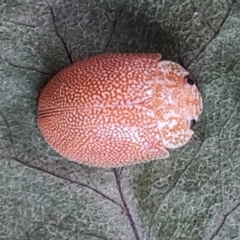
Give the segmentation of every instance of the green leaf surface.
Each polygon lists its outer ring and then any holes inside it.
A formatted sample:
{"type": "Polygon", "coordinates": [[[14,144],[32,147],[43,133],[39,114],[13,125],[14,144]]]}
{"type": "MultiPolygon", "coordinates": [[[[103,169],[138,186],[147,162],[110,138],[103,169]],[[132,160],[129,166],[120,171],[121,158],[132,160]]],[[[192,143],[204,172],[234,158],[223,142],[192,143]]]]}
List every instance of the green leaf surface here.
{"type": "Polygon", "coordinates": [[[98,0],[0,0],[0,240],[89,240],[157,240],[240,240],[240,235],[240,2],[236,0],[167,0],[98,0]],[[179,62],[189,70],[192,77],[196,81],[204,100],[204,111],[198,123],[194,128],[195,134],[189,143],[182,148],[170,151],[170,158],[163,160],[116,169],[107,170],[87,167],[67,160],[61,157],[50,148],[43,139],[38,129],[36,119],[36,108],[38,96],[43,86],[55,73],[75,60],[103,52],[162,52],[163,58],[179,62]]]}

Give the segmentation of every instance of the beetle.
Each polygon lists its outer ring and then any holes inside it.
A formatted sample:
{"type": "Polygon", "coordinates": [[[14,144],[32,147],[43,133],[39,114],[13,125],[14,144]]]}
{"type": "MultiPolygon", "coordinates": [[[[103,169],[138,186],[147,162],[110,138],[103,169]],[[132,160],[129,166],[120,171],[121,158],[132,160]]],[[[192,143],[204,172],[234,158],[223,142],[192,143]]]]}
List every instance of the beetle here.
{"type": "Polygon", "coordinates": [[[118,167],[165,158],[169,157],[169,149],[179,148],[189,141],[194,132],[191,128],[197,121],[203,109],[202,97],[194,81],[188,77],[189,73],[181,66],[174,62],[162,59],[161,53],[146,54],[125,54],[105,53],[79,60],[58,72],[46,85],[41,92],[38,103],[38,126],[44,138],[53,149],[61,155],[73,161],[86,165],[105,168],[118,167]]]}

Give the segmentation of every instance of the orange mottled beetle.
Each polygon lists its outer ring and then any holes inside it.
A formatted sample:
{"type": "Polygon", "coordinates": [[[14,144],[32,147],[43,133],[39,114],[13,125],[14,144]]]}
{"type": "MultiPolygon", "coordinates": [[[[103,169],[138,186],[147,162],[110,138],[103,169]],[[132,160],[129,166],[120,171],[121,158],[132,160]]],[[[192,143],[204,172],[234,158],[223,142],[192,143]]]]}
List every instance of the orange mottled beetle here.
{"type": "Polygon", "coordinates": [[[201,95],[193,81],[188,78],[188,72],[178,64],[170,61],[161,60],[161,54],[100,54],[74,63],[57,73],[48,83],[41,92],[38,104],[38,124],[42,134],[50,146],[61,155],[69,159],[85,165],[100,167],[117,167],[160,159],[167,158],[169,154],[168,150],[180,147],[187,143],[193,134],[191,126],[195,124],[203,108],[201,95]]]}

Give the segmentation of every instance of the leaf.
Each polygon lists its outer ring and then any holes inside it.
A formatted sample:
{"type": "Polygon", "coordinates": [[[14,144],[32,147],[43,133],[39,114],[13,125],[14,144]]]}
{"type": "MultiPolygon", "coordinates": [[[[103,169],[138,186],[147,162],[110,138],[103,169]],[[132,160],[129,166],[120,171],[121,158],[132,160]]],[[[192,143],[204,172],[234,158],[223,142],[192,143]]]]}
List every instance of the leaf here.
{"type": "Polygon", "coordinates": [[[236,0],[158,1],[110,0],[92,1],[74,0],[70,1],[58,0],[0,0],[1,19],[0,32],[0,166],[0,239],[7,240],[77,239],[106,240],[128,239],[143,240],[166,239],[203,240],[240,239],[239,215],[240,211],[240,83],[239,79],[240,65],[240,2],[236,0]],[[171,150],[169,159],[117,169],[107,170],[87,167],[66,160],[53,151],[43,139],[38,129],[36,119],[36,106],[39,93],[44,85],[55,73],[75,60],[98,53],[107,52],[162,52],[163,58],[179,62],[188,69],[195,80],[204,98],[204,112],[195,128],[195,135],[187,145],[179,149],[171,150]]]}

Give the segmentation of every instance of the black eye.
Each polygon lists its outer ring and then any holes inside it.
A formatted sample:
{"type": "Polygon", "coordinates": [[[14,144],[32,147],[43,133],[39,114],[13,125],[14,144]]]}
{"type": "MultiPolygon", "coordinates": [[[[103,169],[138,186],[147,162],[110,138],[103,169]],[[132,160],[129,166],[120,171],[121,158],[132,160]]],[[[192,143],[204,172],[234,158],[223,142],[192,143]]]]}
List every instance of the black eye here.
{"type": "Polygon", "coordinates": [[[187,83],[190,85],[194,85],[195,84],[193,80],[191,78],[187,78],[187,83]]]}
{"type": "Polygon", "coordinates": [[[190,122],[190,127],[191,127],[195,126],[196,122],[195,118],[194,120],[193,118],[190,122]]]}

